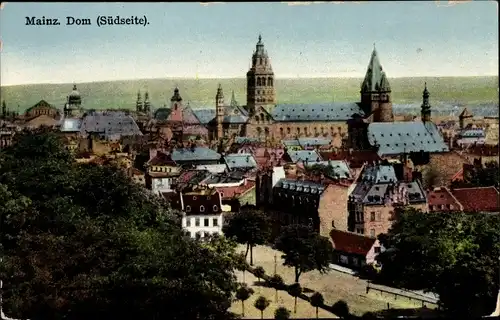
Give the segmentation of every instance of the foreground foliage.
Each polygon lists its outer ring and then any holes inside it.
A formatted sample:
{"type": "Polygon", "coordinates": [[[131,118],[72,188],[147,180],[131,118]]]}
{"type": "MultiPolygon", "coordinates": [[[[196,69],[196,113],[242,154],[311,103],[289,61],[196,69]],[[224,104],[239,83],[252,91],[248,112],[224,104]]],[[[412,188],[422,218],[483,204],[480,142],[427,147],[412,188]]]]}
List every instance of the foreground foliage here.
{"type": "Polygon", "coordinates": [[[378,260],[383,264],[381,276],[386,280],[400,286],[412,289],[423,289],[438,294],[443,307],[448,313],[458,316],[476,317],[488,314],[493,311],[499,287],[500,227],[500,215],[484,214],[470,214],[458,212],[448,213],[425,213],[412,209],[407,209],[397,214],[397,219],[387,235],[381,235],[379,238],[383,246],[389,249],[379,255],[378,260]]]}
{"type": "Polygon", "coordinates": [[[234,254],[235,244],[220,238],[212,239],[210,243],[202,244],[183,236],[178,215],[148,191],[134,184],[121,172],[114,168],[91,165],[75,164],[72,157],[63,147],[58,137],[52,134],[26,134],[19,139],[16,145],[0,153],[0,214],[1,240],[4,262],[0,267],[0,278],[4,280],[4,312],[12,317],[36,319],[89,319],[93,318],[180,319],[225,319],[233,317],[228,311],[236,288],[234,254]]]}

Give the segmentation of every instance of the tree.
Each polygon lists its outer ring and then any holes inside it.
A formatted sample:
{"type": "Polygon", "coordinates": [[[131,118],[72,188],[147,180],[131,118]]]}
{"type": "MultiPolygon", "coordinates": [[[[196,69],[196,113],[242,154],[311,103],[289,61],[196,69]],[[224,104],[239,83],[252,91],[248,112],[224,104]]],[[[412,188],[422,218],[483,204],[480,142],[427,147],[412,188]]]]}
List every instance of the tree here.
{"type": "Polygon", "coordinates": [[[290,311],[284,307],[280,307],[275,310],[275,314],[274,319],[279,320],[283,320],[290,319],[291,315],[290,311]]]}
{"type": "Polygon", "coordinates": [[[248,287],[246,283],[241,283],[239,287],[236,292],[236,296],[237,300],[241,301],[242,305],[242,316],[244,317],[245,315],[244,302],[250,298],[250,297],[254,292],[254,290],[253,289],[248,287]]]}
{"type": "Polygon", "coordinates": [[[326,273],[332,260],[333,248],[328,238],[321,236],[312,230],[309,226],[301,225],[290,225],[283,228],[280,235],[277,239],[275,245],[276,249],[284,253],[283,257],[285,266],[295,267],[295,282],[299,282],[300,275],[305,272],[317,270],[322,273],[326,273]]]}
{"type": "Polygon", "coordinates": [[[265,271],[263,267],[259,266],[254,269],[254,274],[256,278],[257,276],[259,283],[265,276],[265,271]]]}
{"type": "Polygon", "coordinates": [[[223,233],[228,237],[232,237],[239,243],[247,245],[245,256],[245,259],[248,255],[249,250],[250,252],[250,265],[253,265],[253,248],[257,245],[262,245],[268,240],[270,233],[270,221],[264,213],[254,208],[242,208],[242,210],[228,219],[228,223],[223,228],[223,233]]]}
{"type": "Polygon", "coordinates": [[[335,303],[332,305],[333,313],[342,319],[345,319],[350,315],[350,311],[347,303],[343,300],[340,300],[335,303]]]}
{"type": "Polygon", "coordinates": [[[362,315],[361,319],[366,320],[374,320],[378,319],[375,313],[371,312],[367,312],[362,315]]]}
{"type": "Polygon", "coordinates": [[[0,152],[0,203],[1,241],[4,260],[0,267],[0,279],[9,279],[4,284],[4,313],[16,318],[47,319],[137,318],[200,319],[225,319],[234,316],[228,312],[236,288],[234,253],[236,244],[216,239],[203,245],[183,236],[178,214],[158,198],[136,185],[120,171],[114,168],[75,163],[56,135],[43,133],[35,134],[25,133],[16,138],[16,144],[0,152]],[[189,304],[189,308],[178,308],[179,303],[189,304]]]}
{"type": "Polygon", "coordinates": [[[284,289],[284,281],[282,277],[280,275],[276,274],[269,279],[269,281],[270,285],[275,288],[275,302],[278,302],[278,290],[281,290],[283,287],[284,289]]]}
{"type": "Polygon", "coordinates": [[[261,296],[257,298],[254,304],[255,308],[259,310],[261,313],[261,319],[263,319],[263,313],[265,309],[269,306],[270,302],[266,297],[262,296],[261,296]]]}
{"type": "Polygon", "coordinates": [[[288,291],[294,298],[294,313],[298,312],[297,311],[297,299],[300,295],[302,292],[302,288],[299,283],[295,283],[291,285],[290,285],[288,289],[288,291]]]}
{"type": "Polygon", "coordinates": [[[478,317],[489,313],[493,310],[499,284],[498,275],[498,256],[500,256],[500,215],[455,212],[449,213],[423,213],[414,209],[407,208],[397,213],[396,219],[387,235],[379,237],[380,242],[387,249],[376,258],[382,263],[381,277],[397,286],[412,289],[420,289],[438,294],[444,310],[452,316],[478,317]]]}
{"type": "Polygon", "coordinates": [[[245,256],[242,252],[241,254],[237,254],[234,256],[234,260],[236,264],[236,269],[242,271],[243,275],[243,282],[247,282],[245,280],[245,274],[248,268],[248,264],[246,260],[245,256]]]}
{"type": "Polygon", "coordinates": [[[317,292],[316,292],[311,296],[310,301],[311,305],[316,308],[316,319],[320,318],[319,317],[318,312],[318,308],[324,305],[324,299],[321,293],[317,292]]]}

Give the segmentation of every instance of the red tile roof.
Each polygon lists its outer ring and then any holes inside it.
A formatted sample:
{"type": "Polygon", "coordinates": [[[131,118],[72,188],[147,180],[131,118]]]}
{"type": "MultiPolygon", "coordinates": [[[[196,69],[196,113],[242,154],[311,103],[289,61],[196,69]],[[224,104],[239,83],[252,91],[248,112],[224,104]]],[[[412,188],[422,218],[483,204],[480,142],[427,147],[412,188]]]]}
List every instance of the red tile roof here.
{"type": "Polygon", "coordinates": [[[498,190],[493,187],[479,187],[475,188],[468,188],[452,189],[451,192],[453,195],[460,203],[462,205],[465,212],[496,212],[500,211],[499,206],[499,194],[498,190]]]}
{"type": "Polygon", "coordinates": [[[357,254],[361,255],[366,256],[371,249],[377,241],[377,239],[354,233],[337,230],[331,230],[330,235],[335,250],[347,253],[357,254]]]}
{"type": "Polygon", "coordinates": [[[246,183],[243,184],[239,186],[231,187],[216,187],[216,189],[221,195],[221,199],[226,200],[233,199],[233,197],[237,197],[247,192],[254,187],[255,187],[255,183],[256,182],[247,180],[246,183]]]}
{"type": "Polygon", "coordinates": [[[433,190],[428,192],[427,197],[428,199],[429,211],[432,212],[457,211],[462,209],[460,204],[447,188],[441,187],[443,188],[437,188],[433,190]]]}

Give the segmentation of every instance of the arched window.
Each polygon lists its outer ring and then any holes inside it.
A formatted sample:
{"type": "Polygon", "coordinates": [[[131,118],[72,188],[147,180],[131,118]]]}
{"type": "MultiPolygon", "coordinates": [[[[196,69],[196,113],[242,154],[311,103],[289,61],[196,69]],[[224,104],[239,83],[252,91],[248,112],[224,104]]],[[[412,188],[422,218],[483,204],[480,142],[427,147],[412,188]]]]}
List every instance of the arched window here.
{"type": "Polygon", "coordinates": [[[262,129],[259,127],[256,128],[256,129],[258,136],[260,136],[262,132],[262,129]]]}
{"type": "Polygon", "coordinates": [[[270,115],[267,115],[266,119],[267,117],[267,121],[269,121],[269,123],[272,119],[270,115]]]}
{"type": "Polygon", "coordinates": [[[213,212],[218,212],[218,207],[219,206],[215,205],[213,207],[213,212]]]}
{"type": "Polygon", "coordinates": [[[273,86],[273,81],[272,77],[268,77],[268,86],[273,86]]]}
{"type": "Polygon", "coordinates": [[[287,134],[291,134],[291,130],[288,126],[287,129],[287,134]]]}
{"type": "Polygon", "coordinates": [[[200,212],[205,212],[205,207],[202,205],[200,205],[200,212]]]}
{"type": "Polygon", "coordinates": [[[257,116],[259,115],[255,116],[255,120],[258,124],[259,122],[259,116],[257,116]]]}
{"type": "Polygon", "coordinates": [[[267,126],[264,131],[265,131],[265,136],[269,136],[269,129],[267,126]]]}
{"type": "Polygon", "coordinates": [[[306,128],[308,127],[304,128],[305,135],[307,136],[308,134],[308,128],[306,128]]]}
{"type": "Polygon", "coordinates": [[[261,78],[259,77],[257,77],[257,86],[261,86],[261,78]]]}
{"type": "Polygon", "coordinates": [[[185,209],[187,213],[188,212],[191,212],[191,206],[187,205],[185,209]]]}
{"type": "Polygon", "coordinates": [[[300,135],[301,131],[299,127],[298,126],[296,130],[298,135],[299,133],[300,135]]]}
{"type": "Polygon", "coordinates": [[[283,138],[284,135],[284,131],[282,127],[280,127],[280,134],[283,138]]]}
{"type": "Polygon", "coordinates": [[[262,86],[266,86],[266,79],[264,76],[262,79],[262,86]]]}
{"type": "Polygon", "coordinates": [[[265,117],[263,113],[260,114],[261,121],[265,122],[263,121],[265,121],[265,117]]]}
{"type": "Polygon", "coordinates": [[[177,110],[178,107],[177,104],[174,104],[174,110],[177,110]]]}

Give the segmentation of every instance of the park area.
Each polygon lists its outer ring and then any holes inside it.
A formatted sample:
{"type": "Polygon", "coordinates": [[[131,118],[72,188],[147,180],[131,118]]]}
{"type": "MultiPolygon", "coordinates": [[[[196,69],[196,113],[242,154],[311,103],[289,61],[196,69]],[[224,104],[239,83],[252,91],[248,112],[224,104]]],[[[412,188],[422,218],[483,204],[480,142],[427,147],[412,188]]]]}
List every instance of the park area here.
{"type": "MultiPolygon", "coordinates": [[[[417,302],[404,299],[395,299],[389,295],[382,295],[372,292],[366,294],[367,282],[354,276],[337,271],[333,270],[325,274],[321,274],[317,271],[311,271],[300,276],[300,283],[303,288],[308,288],[303,292],[310,297],[316,290],[323,295],[326,305],[331,305],[340,300],[344,300],[348,305],[351,313],[359,316],[367,312],[372,312],[387,309],[388,305],[392,309],[407,309],[420,307],[417,302]]],[[[245,302],[245,318],[260,318],[260,311],[253,306],[255,300],[261,295],[265,296],[271,302],[269,306],[264,312],[264,317],[273,318],[275,309],[282,306],[291,311],[292,318],[316,318],[315,309],[310,303],[299,298],[297,308],[297,314],[293,314],[294,306],[294,298],[284,291],[279,291],[278,303],[275,302],[275,289],[263,287],[251,273],[245,272],[245,282],[241,271],[237,271],[238,281],[247,283],[254,290],[254,294],[245,302]]],[[[273,276],[275,266],[275,254],[277,258],[276,271],[284,280],[286,284],[292,284],[294,280],[294,268],[282,266],[281,252],[265,246],[256,246],[254,250],[254,266],[262,266],[265,270],[267,275],[273,276]]],[[[234,301],[230,311],[240,315],[242,310],[241,301],[234,301]]],[[[334,315],[320,308],[319,313],[319,318],[334,317],[334,315]]],[[[246,246],[239,245],[236,252],[245,251],[246,246]]]]}

